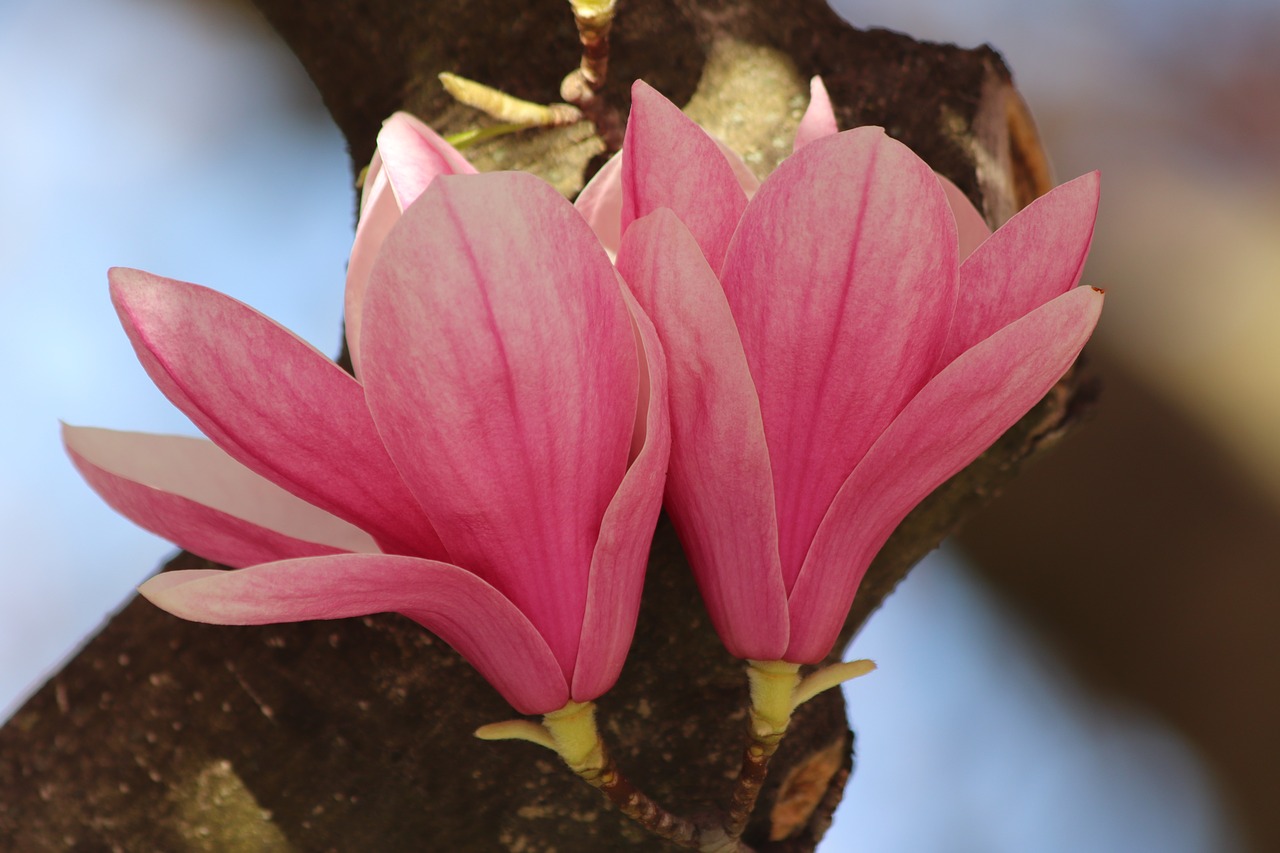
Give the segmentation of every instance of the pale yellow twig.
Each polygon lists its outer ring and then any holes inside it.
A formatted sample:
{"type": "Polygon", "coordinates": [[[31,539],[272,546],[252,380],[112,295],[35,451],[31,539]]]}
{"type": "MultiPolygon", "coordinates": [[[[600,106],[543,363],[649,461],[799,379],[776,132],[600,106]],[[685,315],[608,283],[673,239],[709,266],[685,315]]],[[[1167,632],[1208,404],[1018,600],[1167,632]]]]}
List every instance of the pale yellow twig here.
{"type": "Polygon", "coordinates": [[[461,103],[479,110],[502,122],[529,127],[552,127],[572,124],[582,119],[582,111],[570,104],[558,103],[544,105],[522,100],[480,83],[448,72],[443,72],[437,75],[447,92],[461,103]]]}

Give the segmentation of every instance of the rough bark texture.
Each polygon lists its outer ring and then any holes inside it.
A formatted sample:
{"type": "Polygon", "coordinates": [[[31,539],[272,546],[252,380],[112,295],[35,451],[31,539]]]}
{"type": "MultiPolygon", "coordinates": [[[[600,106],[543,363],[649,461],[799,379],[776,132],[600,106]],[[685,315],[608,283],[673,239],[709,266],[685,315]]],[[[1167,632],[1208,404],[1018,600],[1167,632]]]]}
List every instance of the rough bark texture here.
{"type": "MultiPolygon", "coordinates": [[[[457,655],[415,625],[395,617],[237,629],[188,624],[135,600],[115,618],[0,731],[0,836],[14,850],[336,850],[583,851],[664,849],[623,821],[546,751],[526,743],[482,743],[469,736],[477,725],[510,717],[510,709],[457,655]]],[[[628,80],[643,76],[733,145],[764,175],[786,154],[813,74],[824,75],[842,126],[881,124],[969,193],[995,224],[1047,188],[1047,175],[1030,120],[995,52],[920,43],[892,32],[853,30],[817,0],[627,0],[615,26],[608,98],[625,111],[628,80]]],[[[256,4],[302,60],[351,146],[353,172],[367,163],[382,118],[407,107],[447,131],[483,122],[447,100],[435,76],[448,69],[538,101],[554,100],[561,77],[577,64],[577,38],[564,0],[479,0],[468,4],[365,0],[261,0],[256,4]]],[[[670,526],[660,523],[635,645],[620,684],[600,701],[602,725],[611,750],[634,783],[686,815],[724,805],[741,745],[746,685],[741,665],[726,654],[711,631],[670,526]]],[[[1074,372],[989,453],[933,496],[903,524],[870,570],[846,631],[850,637],[914,563],[992,496],[1024,462],[1071,426],[1084,396],[1074,372]]],[[[747,836],[762,851],[812,851],[828,825],[852,766],[852,742],[838,690],[802,708],[776,759],[747,836]]],[[[509,137],[474,152],[481,167],[530,168],[573,194],[601,147],[588,125],[509,137]]]]}

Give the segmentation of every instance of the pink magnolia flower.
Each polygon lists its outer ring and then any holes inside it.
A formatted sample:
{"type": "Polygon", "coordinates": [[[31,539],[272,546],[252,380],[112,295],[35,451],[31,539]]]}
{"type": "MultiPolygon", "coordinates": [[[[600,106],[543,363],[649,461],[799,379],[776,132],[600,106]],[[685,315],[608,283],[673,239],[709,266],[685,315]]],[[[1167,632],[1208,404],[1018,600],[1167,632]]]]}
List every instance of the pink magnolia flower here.
{"type": "Polygon", "coordinates": [[[962,260],[957,219],[977,211],[953,198],[925,163],[876,127],[839,133],[818,113],[805,119],[796,150],[749,199],[714,141],[657,92],[637,82],[623,154],[622,242],[616,265],[655,324],[668,359],[673,439],[666,502],[718,632],[733,655],[759,661],[818,662],[830,652],[866,568],[897,524],[927,494],[975,458],[1036,403],[1072,364],[1094,327],[1102,304],[1101,291],[1076,286],[1091,239],[1098,198],[1098,176],[1089,174],[1050,192],[989,237],[969,221],[970,254],[962,260]]]}
{"type": "Polygon", "coordinates": [[[140,589],[154,603],[183,618],[220,624],[260,624],[399,611],[449,641],[522,713],[546,713],[600,695],[615,682],[632,637],[650,540],[660,505],[669,445],[664,359],[651,324],[638,308],[585,222],[552,188],[528,174],[441,177],[398,216],[360,288],[361,379],[352,378],[307,343],[244,304],[206,288],[123,268],[110,273],[112,299],[144,367],[164,392],[212,441],[67,427],[66,445],[80,472],[111,505],[141,525],[233,570],[161,573],[140,589]]]}

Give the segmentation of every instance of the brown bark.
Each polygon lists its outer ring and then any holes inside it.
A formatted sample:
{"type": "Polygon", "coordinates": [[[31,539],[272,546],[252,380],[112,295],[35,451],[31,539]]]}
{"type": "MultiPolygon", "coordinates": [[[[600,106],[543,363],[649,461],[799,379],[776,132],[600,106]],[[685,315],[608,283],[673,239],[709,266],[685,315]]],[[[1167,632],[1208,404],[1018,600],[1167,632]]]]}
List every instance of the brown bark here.
{"type": "MultiPolygon", "coordinates": [[[[476,726],[512,716],[500,698],[445,645],[397,616],[252,628],[223,628],[184,623],[135,600],[115,618],[0,731],[0,835],[20,850],[452,850],[573,851],[665,849],[624,821],[550,754],[528,743],[481,743],[469,735],[476,726]]],[[[841,22],[820,0],[628,0],[615,23],[607,98],[625,111],[628,80],[644,76],[766,172],[786,153],[812,74],[824,75],[842,126],[880,123],[968,193],[996,223],[1047,188],[1044,162],[1024,108],[995,52],[926,44],[886,31],[860,32],[841,22]]],[[[576,31],[565,0],[480,0],[467,4],[364,0],[259,0],[258,6],[304,63],[351,147],[353,172],[367,163],[381,119],[405,107],[447,131],[480,123],[473,113],[449,102],[435,78],[447,69],[536,101],[554,100],[561,77],[578,63],[576,31]]],[[[711,630],[669,524],[659,524],[636,641],[620,684],[598,703],[607,745],[633,783],[674,809],[692,815],[726,806],[740,750],[747,687],[741,664],[726,654],[711,630]]],[[[870,571],[847,628],[850,636],[914,563],[993,495],[1025,461],[1071,426],[1083,397],[1074,372],[983,458],[942,488],[903,524],[870,571]]],[[[812,851],[828,824],[851,768],[851,744],[839,691],[831,691],[800,709],[774,762],[746,837],[762,851],[812,851]]],[[[475,152],[481,167],[530,168],[572,194],[601,145],[586,125],[507,137],[475,152]]]]}

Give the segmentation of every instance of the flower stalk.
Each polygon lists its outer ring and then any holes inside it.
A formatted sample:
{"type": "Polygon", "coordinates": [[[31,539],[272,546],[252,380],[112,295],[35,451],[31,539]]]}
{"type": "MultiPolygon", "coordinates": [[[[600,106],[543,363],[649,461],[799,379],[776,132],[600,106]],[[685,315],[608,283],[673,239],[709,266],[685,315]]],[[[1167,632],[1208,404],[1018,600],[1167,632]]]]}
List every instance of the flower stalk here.
{"type": "Polygon", "coordinates": [[[802,704],[822,692],[875,669],[875,664],[867,659],[832,665],[802,678],[797,664],[784,661],[760,661],[750,660],[747,667],[751,701],[748,718],[748,734],[741,767],[725,823],[725,833],[730,840],[740,838],[752,813],[766,777],[769,763],[787,730],[794,711],[802,704]]]}
{"type": "Polygon", "coordinates": [[[532,742],[556,752],[573,772],[601,792],[625,815],[652,834],[685,848],[702,849],[701,830],[693,822],[671,813],[628,781],[618,769],[601,740],[595,720],[596,705],[591,702],[570,702],[562,708],[544,715],[542,725],[526,720],[514,720],[482,726],[474,734],[484,740],[518,739],[532,742]]]}

